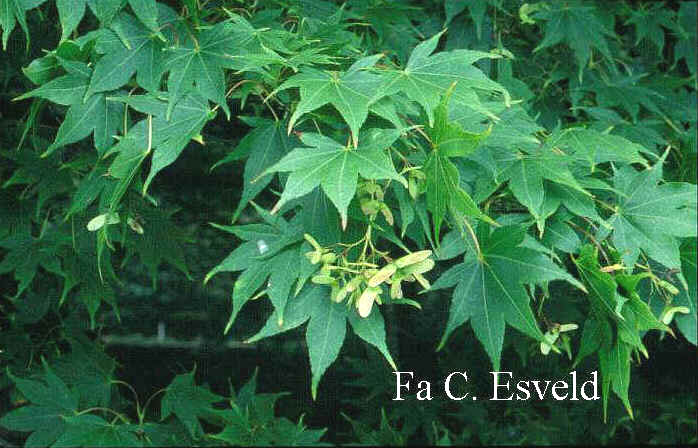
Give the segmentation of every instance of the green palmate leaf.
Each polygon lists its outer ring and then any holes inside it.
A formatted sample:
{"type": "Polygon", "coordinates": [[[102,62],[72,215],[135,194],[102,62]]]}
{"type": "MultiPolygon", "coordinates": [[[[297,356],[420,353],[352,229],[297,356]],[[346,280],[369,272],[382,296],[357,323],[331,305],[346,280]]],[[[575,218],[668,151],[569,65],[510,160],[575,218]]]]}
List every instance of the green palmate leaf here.
{"type": "Polygon", "coordinates": [[[168,48],[165,60],[165,70],[169,72],[167,83],[169,94],[169,103],[167,113],[168,120],[175,105],[192,87],[201,96],[218,104],[229,118],[230,113],[225,96],[225,80],[224,67],[238,70],[263,71],[262,67],[272,61],[278,62],[280,58],[274,54],[250,67],[245,60],[251,59],[250,50],[255,48],[255,40],[256,30],[243,20],[239,18],[230,22],[224,22],[204,29],[195,35],[188,31],[178,47],[168,48]]]}
{"type": "Polygon", "coordinates": [[[647,166],[647,162],[640,153],[649,153],[647,149],[622,137],[601,133],[590,129],[570,128],[553,134],[546,142],[546,146],[559,149],[575,158],[581,162],[586,162],[593,173],[595,165],[607,162],[638,163],[647,166]]]}
{"type": "Polygon", "coordinates": [[[117,104],[124,103],[140,112],[154,116],[152,120],[148,119],[142,120],[130,129],[127,136],[108,153],[118,153],[117,157],[110,168],[110,173],[118,178],[123,178],[131,173],[134,167],[138,165],[149,153],[153,154],[149,173],[143,185],[144,194],[157,173],[174,162],[190,141],[200,133],[204,125],[214,116],[205,99],[197,95],[188,95],[181,100],[173,110],[170,120],[166,119],[167,103],[149,95],[143,96],[117,97],[110,97],[109,101],[117,104]],[[119,176],[116,172],[124,173],[119,176]]]}
{"type": "Polygon", "coordinates": [[[443,347],[451,333],[469,319],[477,338],[481,341],[494,366],[495,370],[499,369],[503,341],[506,323],[527,335],[538,340],[543,340],[543,335],[538,326],[529,304],[529,297],[523,284],[540,283],[556,280],[565,280],[576,286],[581,287],[575,279],[544,255],[532,249],[521,247],[525,234],[525,228],[518,226],[508,226],[495,229],[491,234],[486,226],[482,225],[478,227],[478,240],[479,254],[472,251],[467,252],[465,262],[448,271],[437,281],[432,289],[450,287],[457,283],[453,296],[446,328],[439,347],[443,347]]]}
{"type": "Polygon", "coordinates": [[[651,258],[669,268],[681,268],[678,237],[696,237],[696,186],[693,184],[674,182],[661,183],[663,157],[652,168],[639,171],[627,166],[619,169],[614,173],[614,185],[618,193],[617,211],[607,221],[613,228],[611,239],[616,247],[621,253],[624,264],[629,269],[635,265],[641,251],[651,258]]]}
{"type": "MultiPolygon", "coordinates": [[[[335,303],[330,300],[329,291],[326,287],[315,285],[307,285],[298,296],[289,299],[284,312],[285,317],[282,325],[278,325],[278,309],[272,314],[263,328],[254,336],[247,341],[252,342],[284,332],[297,327],[301,325],[310,319],[306,333],[306,339],[312,371],[312,381],[311,390],[314,399],[317,394],[317,388],[324,373],[337,357],[345,339],[347,314],[347,307],[343,304],[335,303]]],[[[388,356],[383,334],[383,342],[380,338],[380,324],[377,320],[369,323],[360,324],[357,334],[365,340],[374,345],[388,356]]]]}
{"type": "Polygon", "coordinates": [[[188,36],[179,47],[168,50],[165,64],[170,73],[167,82],[169,92],[168,119],[177,101],[195,84],[196,89],[203,97],[220,105],[229,117],[230,112],[225,97],[225,81],[223,69],[226,55],[230,42],[224,38],[227,30],[225,24],[220,24],[212,28],[205,30],[196,37],[188,36]]]}
{"type": "Polygon", "coordinates": [[[560,43],[564,43],[572,49],[578,66],[580,79],[582,71],[588,62],[592,54],[592,49],[596,49],[608,60],[613,60],[606,37],[612,36],[612,27],[605,21],[601,11],[592,4],[587,4],[580,1],[573,1],[568,3],[547,5],[536,11],[535,17],[546,22],[544,28],[544,38],[533,51],[536,52],[560,43]]]}
{"type": "Polygon", "coordinates": [[[460,175],[457,167],[449,158],[466,156],[476,150],[480,142],[489,135],[489,129],[479,134],[464,131],[458,122],[449,121],[448,105],[454,92],[453,85],[446,92],[442,100],[434,111],[433,123],[429,125],[427,132],[432,150],[424,165],[423,170],[426,175],[426,195],[427,207],[432,215],[435,238],[439,239],[440,227],[447,212],[451,211],[457,218],[466,216],[490,220],[487,216],[481,213],[477,205],[472,199],[460,186],[460,175]]]}
{"type": "Polygon", "coordinates": [[[296,148],[274,165],[265,171],[264,174],[276,172],[291,172],[280,199],[274,207],[273,212],[277,211],[282,205],[292,199],[306,195],[319,185],[338,209],[344,229],[347,223],[347,208],[355,194],[359,174],[368,179],[390,179],[398,181],[407,187],[407,182],[396,172],[390,157],[385,151],[399,136],[399,130],[372,129],[363,135],[359,146],[355,149],[342,145],[331,139],[318,134],[304,133],[300,140],[310,148],[296,148]]]}
{"type": "MultiPolygon", "coordinates": [[[[81,232],[76,234],[71,246],[65,253],[61,253],[64,282],[59,304],[63,304],[69,296],[74,297],[78,302],[82,302],[87,309],[91,328],[95,327],[97,313],[103,301],[111,305],[117,316],[119,315],[115,300],[115,294],[111,284],[104,280],[104,276],[100,276],[100,264],[94,262],[100,251],[95,245],[94,237],[88,232],[81,232]]],[[[108,278],[115,278],[110,259],[109,252],[102,254],[104,270],[108,278]]],[[[77,222],[84,225],[84,221],[77,222]]]]}
{"type": "Polygon", "coordinates": [[[206,275],[205,282],[218,273],[242,271],[235,283],[232,296],[233,308],[225,332],[230,329],[241,309],[265,283],[269,277],[266,290],[275,308],[276,323],[278,327],[284,327],[286,302],[296,281],[301,274],[299,267],[297,246],[286,248],[302,240],[302,233],[296,223],[288,224],[280,217],[272,224],[268,223],[239,226],[216,226],[223,230],[230,231],[245,241],[228,255],[224,260],[206,275]]]}
{"type": "Polygon", "coordinates": [[[9,153],[5,156],[13,161],[18,165],[11,177],[2,184],[3,188],[7,188],[16,185],[33,185],[37,191],[36,196],[36,216],[38,216],[44,204],[57,196],[64,194],[70,190],[72,182],[70,174],[65,170],[57,172],[57,168],[60,164],[60,157],[55,156],[42,158],[35,152],[31,150],[24,150],[22,151],[9,153]]]}
{"type": "Polygon", "coordinates": [[[64,417],[72,415],[77,411],[78,397],[76,393],[68,388],[63,381],[54,374],[48,366],[44,364],[45,372],[41,381],[19,378],[11,374],[9,376],[17,388],[30,403],[28,406],[21,407],[3,416],[0,420],[0,426],[14,431],[31,432],[31,433],[24,446],[46,446],[50,445],[59,438],[66,428],[64,417]]]}
{"type": "Polygon", "coordinates": [[[216,410],[212,405],[223,400],[225,398],[213,393],[206,388],[196,385],[194,379],[195,369],[192,372],[176,376],[172,382],[167,388],[161,403],[161,417],[163,420],[173,414],[184,424],[192,438],[197,439],[203,436],[204,432],[199,419],[206,419],[218,415],[221,411],[216,410]]]}
{"type": "Polygon", "coordinates": [[[285,308],[283,324],[279,325],[278,320],[280,313],[277,308],[262,329],[247,341],[252,342],[284,332],[297,327],[310,320],[306,333],[306,337],[312,372],[312,382],[311,389],[313,397],[316,398],[318,385],[324,373],[337,357],[345,339],[347,318],[353,330],[360,338],[378,349],[394,369],[395,364],[387,348],[384,322],[379,310],[375,306],[368,318],[360,318],[355,312],[348,312],[345,304],[331,302],[329,288],[309,283],[296,297],[289,298],[285,308]]]}
{"type": "Polygon", "coordinates": [[[454,102],[462,106],[479,112],[484,115],[492,117],[492,113],[480,103],[476,91],[497,92],[507,95],[503,87],[489,78],[472,64],[480,59],[500,57],[489,53],[466,50],[455,50],[447,52],[442,52],[432,55],[443,32],[421,43],[414,49],[406,66],[403,70],[388,70],[382,73],[384,80],[381,90],[386,95],[402,92],[410,99],[420,104],[426,112],[430,126],[434,123],[434,111],[438,105],[443,94],[456,83],[452,96],[454,102]]]}
{"type": "Polygon", "coordinates": [[[283,123],[270,120],[262,120],[256,124],[252,131],[245,135],[236,148],[223,159],[213,165],[212,169],[238,158],[245,154],[249,154],[245,167],[243,177],[244,186],[242,196],[233,215],[234,222],[247,204],[252,200],[273,180],[273,174],[260,175],[267,169],[282,158],[289,151],[292,146],[296,146],[297,140],[294,135],[289,136],[284,132],[283,123]]]}
{"type": "MultiPolygon", "coordinates": [[[[579,202],[586,203],[591,200],[591,196],[578,182],[567,166],[572,160],[568,157],[550,152],[542,151],[528,155],[520,154],[518,158],[508,170],[503,173],[503,180],[509,180],[509,187],[518,201],[527,208],[536,220],[540,232],[543,232],[545,219],[556,211],[561,202],[561,198],[557,197],[561,192],[564,198],[568,195],[576,196],[579,202]],[[559,185],[555,193],[549,194],[548,183],[554,183],[559,185]]],[[[590,208],[594,210],[593,201],[590,208]]]]}
{"type": "Polygon", "coordinates": [[[120,87],[127,83],[137,71],[137,83],[148,91],[158,91],[161,76],[164,70],[164,65],[162,53],[164,47],[162,41],[153,35],[152,31],[145,27],[133,16],[125,12],[121,12],[113,19],[110,30],[103,31],[96,42],[96,50],[103,55],[96,64],[92,75],[86,97],[98,92],[110,91],[120,87]]]}
{"type": "Polygon", "coordinates": [[[635,32],[636,36],[635,45],[638,45],[642,40],[647,39],[651,40],[656,46],[661,56],[663,50],[665,41],[663,27],[669,30],[676,31],[677,27],[675,20],[675,11],[664,9],[661,4],[653,4],[646,8],[642,7],[631,12],[631,17],[626,21],[626,25],[632,23],[635,27],[635,32]]]}
{"type": "Polygon", "coordinates": [[[226,416],[225,427],[220,433],[210,435],[213,439],[220,440],[228,444],[245,446],[256,445],[270,446],[279,444],[288,446],[313,444],[321,438],[326,430],[308,430],[303,424],[302,417],[297,425],[282,417],[275,417],[274,410],[278,399],[286,393],[268,394],[256,394],[256,379],[257,369],[255,372],[248,382],[243,385],[237,395],[231,389],[231,412],[226,416]],[[259,432],[258,428],[265,428],[259,432]]]}
{"type": "Polygon", "coordinates": [[[594,352],[598,352],[603,385],[602,390],[604,402],[604,417],[606,413],[608,396],[611,389],[621,400],[632,418],[632,412],[628,397],[630,362],[631,350],[637,350],[647,356],[647,351],[641,340],[641,333],[649,329],[670,330],[657,319],[635,291],[635,286],[645,275],[621,275],[615,277],[608,273],[602,271],[599,264],[597,251],[592,245],[586,245],[581,249],[579,257],[574,262],[589,292],[588,296],[591,309],[591,315],[584,328],[580,350],[575,361],[575,365],[584,357],[594,352]],[[629,297],[621,295],[619,285],[629,297]]]}
{"type": "Polygon", "coordinates": [[[53,362],[52,368],[60,378],[64,380],[69,388],[76,390],[79,396],[78,404],[81,409],[85,409],[95,406],[109,406],[112,396],[112,383],[116,366],[116,361],[105,353],[102,348],[88,340],[82,339],[70,340],[71,349],[70,353],[64,354],[53,362]],[[81,369],[75,369],[74,365],[80,365],[81,369]]]}
{"type": "Polygon", "coordinates": [[[359,131],[368,114],[369,105],[384,96],[378,88],[381,83],[381,77],[363,70],[373,66],[384,55],[380,54],[361,59],[355,63],[344,73],[323,71],[312,68],[307,68],[285,81],[277,90],[283,90],[295,87],[300,88],[300,101],[289,121],[288,126],[289,133],[298,119],[305,114],[314,110],[326,104],[332,104],[339,112],[347,123],[352,133],[353,144],[356,148],[359,137],[359,131]]]}
{"type": "Polygon", "coordinates": [[[98,446],[100,447],[123,446],[142,446],[142,442],[137,435],[138,426],[120,423],[119,424],[111,423],[98,416],[89,414],[75,416],[69,416],[63,417],[66,423],[65,430],[61,436],[56,440],[52,447],[98,446]]]}
{"type": "Polygon", "coordinates": [[[68,236],[58,232],[48,232],[40,238],[35,238],[27,234],[14,234],[0,241],[0,247],[8,251],[0,263],[0,274],[5,274],[14,271],[14,279],[18,282],[17,291],[14,297],[18,298],[29,287],[36,275],[39,267],[58,275],[62,274],[60,260],[55,257],[55,253],[63,246],[69,244],[70,240],[68,236]]]}
{"type": "Polygon", "coordinates": [[[47,149],[43,156],[47,156],[57,149],[69,144],[77,142],[94,133],[94,145],[98,150],[103,151],[110,147],[116,134],[122,129],[123,121],[123,104],[109,102],[104,94],[92,95],[85,103],[79,96],[87,91],[90,70],[85,64],[77,63],[85,71],[69,73],[17,98],[22,99],[33,97],[40,97],[59,104],[70,106],[58,130],[55,140],[47,149]]]}
{"type": "Polygon", "coordinates": [[[159,266],[165,262],[177,268],[191,280],[184,256],[184,243],[189,240],[184,231],[173,223],[174,210],[166,210],[152,207],[144,203],[140,203],[131,210],[132,218],[136,220],[142,231],[138,232],[128,230],[125,240],[125,246],[131,254],[137,254],[141,261],[147,268],[153,281],[153,286],[157,285],[157,275],[159,266]]]}
{"type": "Polygon", "coordinates": [[[607,79],[598,78],[594,76],[589,76],[593,81],[585,85],[584,90],[595,93],[597,104],[602,107],[615,107],[624,109],[630,116],[633,122],[637,122],[640,106],[642,106],[655,113],[661,115],[662,112],[658,105],[663,100],[662,95],[652,89],[639,85],[638,81],[647,75],[647,73],[628,76],[620,74],[607,79]]]}

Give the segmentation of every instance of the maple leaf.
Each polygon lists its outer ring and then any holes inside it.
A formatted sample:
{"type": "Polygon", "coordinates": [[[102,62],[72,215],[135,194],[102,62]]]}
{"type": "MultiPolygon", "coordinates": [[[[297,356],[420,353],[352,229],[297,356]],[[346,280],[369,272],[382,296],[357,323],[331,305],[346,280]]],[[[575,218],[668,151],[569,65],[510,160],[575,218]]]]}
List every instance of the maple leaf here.
{"type": "Polygon", "coordinates": [[[677,25],[675,21],[675,11],[664,8],[662,4],[655,4],[653,5],[639,5],[639,9],[633,9],[630,13],[630,17],[624,24],[633,24],[635,28],[636,37],[635,44],[637,46],[642,40],[647,39],[651,40],[657,47],[659,56],[663,50],[665,41],[663,28],[676,32],[677,31],[677,25]]]}
{"type": "Polygon", "coordinates": [[[343,344],[346,334],[346,323],[349,322],[355,334],[381,352],[389,364],[395,369],[395,364],[387,348],[384,318],[375,306],[368,318],[361,318],[355,313],[347,310],[346,305],[330,300],[328,287],[308,283],[297,296],[289,300],[284,311],[284,320],[281,326],[278,322],[279,309],[271,315],[262,329],[246,342],[252,342],[288,331],[309,321],[306,333],[306,340],[312,373],[311,391],[314,399],[316,397],[318,385],[324,373],[337,357],[343,344]]]}
{"type": "Polygon", "coordinates": [[[572,49],[579,69],[579,77],[581,81],[582,72],[591,56],[592,47],[596,49],[609,61],[613,60],[606,37],[614,37],[612,23],[604,22],[604,17],[600,16],[596,7],[579,1],[570,1],[562,3],[556,3],[551,6],[539,9],[534,15],[538,19],[546,21],[544,28],[544,38],[533,51],[536,52],[563,42],[572,49]]]}
{"type": "Polygon", "coordinates": [[[17,298],[29,287],[36,275],[39,267],[58,275],[63,273],[59,259],[55,257],[55,252],[62,246],[69,244],[70,240],[69,235],[55,231],[46,233],[39,238],[35,238],[28,234],[13,234],[0,241],[0,247],[8,251],[0,263],[0,274],[13,272],[14,279],[18,281],[17,292],[13,298],[17,298]]]}
{"type": "Polygon", "coordinates": [[[284,310],[293,285],[301,275],[297,259],[300,254],[295,247],[287,248],[303,239],[302,232],[296,221],[289,223],[279,216],[272,216],[266,211],[256,207],[265,222],[258,224],[231,226],[213,225],[219,229],[233,234],[246,241],[240,245],[206,275],[204,282],[208,282],[213,276],[221,272],[232,272],[243,271],[238,277],[234,285],[232,297],[233,308],[224,332],[228,332],[242,307],[268,279],[266,291],[275,307],[279,327],[285,323],[284,310]]]}
{"type": "Polygon", "coordinates": [[[311,133],[302,133],[301,142],[309,147],[296,148],[262,174],[277,172],[291,172],[280,199],[274,207],[272,213],[276,212],[289,200],[306,195],[319,185],[337,208],[342,220],[342,227],[347,228],[347,210],[350,202],[355,195],[359,174],[368,179],[393,179],[407,186],[407,181],[396,172],[391,159],[384,151],[391,146],[400,135],[399,130],[371,129],[365,133],[356,149],[342,145],[327,137],[311,133]]]}
{"type": "Polygon", "coordinates": [[[78,394],[70,388],[44,363],[45,372],[40,379],[28,379],[16,377],[10,373],[8,375],[17,388],[30,403],[6,414],[0,420],[0,426],[16,431],[32,432],[26,442],[26,446],[48,446],[53,444],[63,433],[67,427],[64,418],[74,415],[78,407],[78,394]]]}
{"type": "Polygon", "coordinates": [[[434,112],[434,121],[426,130],[432,150],[423,166],[423,170],[426,175],[426,199],[427,207],[432,215],[435,238],[439,239],[440,228],[447,211],[452,211],[455,216],[470,216],[488,220],[490,219],[481,212],[470,196],[461,188],[459,171],[455,164],[449,159],[455,157],[464,157],[475,151],[478,146],[489,134],[489,129],[479,134],[464,131],[459,123],[449,120],[448,104],[455,87],[451,86],[434,112]]]}
{"type": "Polygon", "coordinates": [[[220,433],[211,435],[211,437],[231,445],[260,445],[269,446],[284,443],[290,445],[306,445],[318,442],[326,430],[309,430],[302,424],[302,416],[298,424],[293,424],[289,419],[275,417],[274,410],[277,400],[288,393],[256,394],[257,382],[257,368],[253,375],[241,388],[237,395],[231,389],[231,410],[225,417],[225,428],[220,433]],[[261,427],[266,429],[263,431],[257,431],[261,427]]]}
{"type": "Polygon", "coordinates": [[[136,217],[143,233],[129,232],[125,238],[125,245],[128,249],[130,254],[136,254],[148,270],[152,279],[154,288],[157,281],[158,268],[162,263],[166,262],[180,270],[187,278],[191,279],[184,257],[184,243],[190,241],[184,231],[172,222],[172,216],[177,210],[164,210],[160,208],[151,207],[139,201],[130,211],[136,217]]]}
{"type": "Polygon", "coordinates": [[[432,55],[444,30],[416,46],[403,70],[385,70],[380,75],[385,79],[380,90],[385,96],[401,92],[424,108],[430,127],[434,122],[434,110],[448,89],[453,88],[452,98],[460,106],[474,110],[490,118],[496,118],[479,100],[477,90],[488,92],[500,92],[508,100],[508,94],[502,86],[489,78],[472,64],[482,58],[496,58],[501,56],[483,52],[467,50],[453,50],[432,55]],[[455,88],[451,87],[456,83],[455,88]]]}
{"type": "MultiPolygon", "coordinates": [[[[681,268],[678,237],[696,237],[696,185],[682,182],[665,182],[660,184],[662,176],[662,165],[667,153],[651,167],[640,172],[629,166],[620,167],[613,175],[614,187],[618,193],[616,211],[607,221],[613,228],[611,239],[615,247],[621,252],[624,265],[631,270],[642,251],[649,257],[669,268],[681,268]]],[[[601,229],[600,236],[607,237],[609,229],[601,229]]]]}
{"type": "Polygon", "coordinates": [[[206,388],[196,385],[194,379],[195,370],[190,371],[192,372],[176,376],[167,388],[161,402],[161,416],[162,420],[173,414],[182,422],[187,429],[190,435],[195,439],[200,438],[204,433],[199,418],[205,419],[215,417],[223,412],[213,408],[212,404],[225,400],[224,398],[212,392],[206,388]]]}
{"type": "Polygon", "coordinates": [[[284,60],[271,50],[259,46],[259,40],[255,38],[258,32],[245,21],[236,16],[234,20],[220,23],[205,29],[196,35],[189,33],[179,46],[167,49],[164,63],[165,71],[169,71],[167,82],[169,93],[169,102],[167,112],[168,121],[176,103],[192,88],[205,98],[217,103],[224,111],[229,119],[230,113],[225,95],[225,77],[224,68],[263,72],[263,67],[270,62],[279,62],[284,60]],[[264,57],[258,56],[261,51],[264,57]]]}
{"type": "Polygon", "coordinates": [[[101,152],[109,148],[114,140],[113,136],[121,130],[123,122],[123,105],[107,101],[107,97],[102,93],[92,95],[85,101],[79,96],[87,91],[92,71],[87,65],[79,62],[71,61],[76,69],[41,86],[17,98],[19,100],[34,97],[44,98],[61,105],[70,106],[59,128],[54,141],[41,156],[46,157],[57,149],[69,144],[77,142],[94,133],[94,146],[101,152]]]}
{"type": "MultiPolygon", "coordinates": [[[[114,90],[126,84],[135,72],[138,85],[149,91],[157,91],[160,85],[160,81],[164,68],[163,52],[164,46],[164,37],[155,34],[134,17],[126,12],[121,12],[112,20],[111,29],[104,29],[96,41],[95,50],[104,55],[96,62],[86,94],[86,98],[95,93],[114,90]]],[[[169,24],[176,19],[173,15],[164,13],[168,10],[164,8],[160,10],[163,24],[169,24]]]]}
{"type": "Polygon", "coordinates": [[[116,178],[126,178],[145,157],[152,152],[152,160],[150,170],[143,186],[144,194],[157,173],[174,162],[190,141],[198,135],[206,123],[215,116],[204,98],[193,93],[184,97],[171,112],[171,116],[167,119],[168,104],[155,95],[137,95],[125,97],[109,97],[109,103],[124,103],[142,113],[152,115],[151,119],[144,119],[132,126],[127,135],[105,155],[118,154],[108,172],[116,178]]]}
{"type": "Polygon", "coordinates": [[[295,87],[300,89],[300,100],[288,123],[288,130],[289,134],[298,119],[305,114],[314,110],[326,104],[332,104],[342,116],[350,128],[355,148],[359,137],[359,130],[365,121],[371,104],[386,94],[378,89],[382,81],[380,76],[368,72],[364,69],[372,67],[383,55],[379,54],[363,58],[357,61],[345,72],[325,71],[313,68],[305,68],[299,73],[286,80],[277,90],[279,91],[295,87]]]}
{"type": "Polygon", "coordinates": [[[539,231],[543,233],[546,218],[554,213],[562,201],[555,194],[551,195],[551,189],[548,183],[559,184],[558,191],[574,194],[581,196],[580,200],[584,201],[584,195],[591,201],[591,194],[580,185],[570,170],[569,165],[575,159],[546,150],[540,150],[527,155],[519,153],[517,159],[508,170],[503,173],[501,180],[509,180],[509,187],[518,201],[527,208],[536,220],[539,231]]]}
{"type": "MultiPolygon", "coordinates": [[[[637,123],[640,106],[644,106],[648,110],[659,115],[664,114],[658,104],[664,97],[655,90],[639,84],[640,80],[648,75],[648,73],[643,73],[626,76],[621,73],[602,78],[597,76],[592,71],[589,82],[583,84],[579,89],[595,94],[596,102],[600,107],[616,107],[621,108],[629,114],[633,122],[637,123]]],[[[675,106],[675,104],[671,104],[670,108],[675,106]]]]}
{"type": "Polygon", "coordinates": [[[639,296],[635,290],[639,282],[647,276],[640,274],[619,274],[615,276],[601,270],[598,258],[597,249],[590,245],[585,245],[581,250],[578,258],[574,260],[581,277],[589,292],[588,297],[591,308],[591,312],[584,327],[581,344],[574,365],[578,364],[583,358],[594,352],[598,352],[602,381],[604,416],[605,421],[609,393],[611,389],[621,400],[632,419],[632,411],[628,396],[628,391],[630,376],[630,357],[632,350],[638,350],[648,358],[647,351],[642,342],[641,337],[644,332],[650,329],[656,329],[670,332],[671,330],[654,316],[649,307],[639,296]]]}
{"type": "Polygon", "coordinates": [[[577,287],[584,288],[571,275],[555,264],[541,252],[521,246],[526,232],[522,226],[506,226],[497,228],[490,234],[489,226],[479,225],[477,229],[478,252],[470,250],[466,255],[464,262],[451,268],[431,287],[435,290],[456,285],[452,298],[447,325],[438,349],[444,346],[450,334],[469,319],[476,336],[483,345],[491,360],[495,370],[499,369],[506,324],[541,342],[543,337],[529,304],[529,297],[523,284],[541,283],[556,280],[564,280],[577,287]]]}

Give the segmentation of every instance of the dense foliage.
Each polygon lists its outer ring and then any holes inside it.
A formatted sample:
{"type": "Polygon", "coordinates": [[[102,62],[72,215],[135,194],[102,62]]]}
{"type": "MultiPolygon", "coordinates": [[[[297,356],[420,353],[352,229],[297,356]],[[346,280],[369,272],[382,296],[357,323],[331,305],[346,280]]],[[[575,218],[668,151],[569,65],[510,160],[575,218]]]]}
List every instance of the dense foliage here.
{"type": "MultiPolygon", "coordinates": [[[[696,342],[696,3],[565,1],[527,3],[511,0],[397,2],[358,0],[341,5],[322,0],[0,0],[3,90],[0,111],[0,390],[0,443],[23,443],[27,446],[289,444],[328,442],[534,443],[610,441],[623,426],[628,440],[671,443],[696,441],[695,399],[657,384],[643,384],[659,402],[632,399],[636,366],[677,346],[694,358],[696,342]],[[124,379],[143,368],[103,348],[111,334],[153,332],[150,322],[161,290],[180,296],[169,310],[187,335],[201,312],[219,343],[243,351],[256,346],[269,367],[295,372],[297,384],[269,381],[275,393],[258,393],[257,369],[237,355],[233,371],[215,373],[189,362],[160,386],[132,384],[124,379]],[[567,405],[559,403],[461,405],[444,402],[390,402],[396,385],[391,371],[408,365],[436,375],[467,368],[486,380],[489,370],[514,370],[521,375],[564,374],[579,366],[599,371],[602,401],[567,405]],[[347,385],[326,429],[309,429],[300,414],[335,395],[342,380],[347,385]],[[311,398],[275,413],[280,389],[311,398]],[[216,299],[210,307],[188,293],[216,299]],[[582,420],[591,411],[598,421],[582,420]]],[[[680,375],[686,366],[667,362],[661,367],[664,375],[680,375]]]]}

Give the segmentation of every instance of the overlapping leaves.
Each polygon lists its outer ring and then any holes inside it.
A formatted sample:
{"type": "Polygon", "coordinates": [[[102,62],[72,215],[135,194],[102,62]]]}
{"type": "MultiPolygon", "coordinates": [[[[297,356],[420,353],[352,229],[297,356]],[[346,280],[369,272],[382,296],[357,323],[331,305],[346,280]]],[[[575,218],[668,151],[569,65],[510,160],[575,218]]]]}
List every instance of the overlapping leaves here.
{"type": "MultiPolygon", "coordinates": [[[[564,280],[580,288],[578,281],[544,254],[522,245],[527,230],[521,226],[507,226],[498,228],[491,232],[485,224],[478,226],[476,248],[466,253],[464,262],[451,268],[442,275],[431,289],[439,289],[455,286],[447,324],[440,346],[444,345],[450,334],[469,319],[476,336],[483,345],[493,364],[495,370],[499,370],[506,323],[533,339],[542,340],[543,336],[529,303],[530,298],[524,284],[539,284],[555,280],[564,280]]],[[[463,239],[472,237],[463,234],[463,239]]]]}

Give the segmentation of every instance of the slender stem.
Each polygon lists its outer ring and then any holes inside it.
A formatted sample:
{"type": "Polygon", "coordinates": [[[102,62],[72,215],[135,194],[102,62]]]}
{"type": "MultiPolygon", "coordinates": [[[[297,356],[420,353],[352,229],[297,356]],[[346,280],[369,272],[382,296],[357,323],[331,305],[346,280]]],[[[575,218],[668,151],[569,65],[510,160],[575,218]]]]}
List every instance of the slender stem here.
{"type": "Polygon", "coordinates": [[[125,386],[132,392],[135,398],[136,402],[137,413],[140,415],[140,401],[137,393],[133,387],[129,384],[123,381],[119,380],[111,380],[110,382],[113,384],[117,384],[125,386]]]}
{"type": "Polygon", "coordinates": [[[483,261],[482,253],[480,248],[479,243],[472,227],[468,221],[467,219],[463,219],[464,223],[467,228],[474,243],[477,252],[478,260],[483,261]]]}
{"type": "Polygon", "coordinates": [[[79,416],[95,411],[101,411],[111,413],[117,417],[125,423],[128,424],[130,423],[126,417],[119,413],[109,408],[101,407],[92,407],[75,413],[75,416],[79,416]]]}
{"type": "Polygon", "coordinates": [[[141,414],[139,414],[139,420],[140,424],[142,424],[145,413],[152,399],[159,394],[166,391],[167,390],[166,388],[162,388],[157,391],[150,396],[145,403],[141,411],[141,414]]]}

